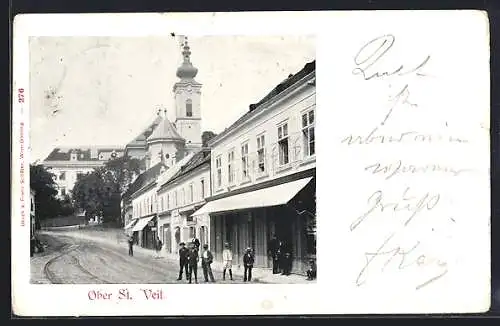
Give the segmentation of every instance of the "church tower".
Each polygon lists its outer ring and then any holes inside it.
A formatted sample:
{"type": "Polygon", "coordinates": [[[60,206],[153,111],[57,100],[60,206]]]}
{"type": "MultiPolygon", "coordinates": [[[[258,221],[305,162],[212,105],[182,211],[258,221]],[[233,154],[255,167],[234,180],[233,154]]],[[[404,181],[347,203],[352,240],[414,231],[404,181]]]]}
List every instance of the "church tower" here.
{"type": "Polygon", "coordinates": [[[198,73],[198,69],[192,65],[190,59],[191,51],[186,37],[184,37],[182,44],[183,63],[177,70],[176,76],[180,79],[173,87],[176,114],[175,127],[180,136],[185,139],[185,147],[188,152],[193,152],[198,150],[202,147],[201,114],[201,87],[203,86],[194,79],[198,73]]]}

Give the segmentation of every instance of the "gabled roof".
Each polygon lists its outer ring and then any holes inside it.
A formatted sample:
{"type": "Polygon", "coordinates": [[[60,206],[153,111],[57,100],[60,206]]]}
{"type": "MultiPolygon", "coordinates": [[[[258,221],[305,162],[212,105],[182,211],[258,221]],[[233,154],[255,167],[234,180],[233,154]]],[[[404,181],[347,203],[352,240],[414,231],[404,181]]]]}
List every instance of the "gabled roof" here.
{"type": "Polygon", "coordinates": [[[176,129],[168,119],[166,115],[159,124],[154,130],[151,135],[147,138],[147,141],[160,140],[167,140],[184,141],[184,140],[179,134],[176,129]]]}
{"type": "Polygon", "coordinates": [[[256,114],[257,109],[263,104],[284,91],[297,82],[309,74],[315,71],[315,59],[314,61],[307,63],[300,71],[295,74],[291,75],[280,83],[264,97],[258,102],[253,104],[250,104],[249,109],[245,114],[238,119],[230,126],[216,136],[211,139],[208,143],[210,146],[215,141],[225,136],[229,132],[241,124],[252,116],[256,114]]]}
{"type": "Polygon", "coordinates": [[[124,200],[128,199],[135,193],[142,188],[154,182],[160,174],[163,166],[166,170],[169,168],[160,162],[155,165],[138,176],[135,181],[131,184],[127,190],[122,196],[124,200]]]}
{"type": "Polygon", "coordinates": [[[191,159],[186,162],[170,179],[170,180],[161,186],[167,185],[194,170],[204,164],[210,162],[210,155],[211,151],[210,148],[203,148],[194,154],[191,159]]]}
{"type": "Polygon", "coordinates": [[[159,115],[157,115],[153,122],[145,129],[133,140],[126,145],[126,147],[145,147],[147,138],[152,134],[155,129],[159,124],[162,120],[162,117],[159,115]]]}
{"type": "Polygon", "coordinates": [[[55,147],[52,151],[47,157],[44,161],[71,161],[71,153],[76,153],[77,161],[104,161],[99,159],[99,155],[103,152],[108,153],[115,151],[119,156],[123,153],[124,149],[121,147],[114,147],[108,146],[104,147],[94,146],[82,146],[73,148],[59,147],[55,147]],[[96,151],[96,157],[92,157],[91,152],[96,151]]]}

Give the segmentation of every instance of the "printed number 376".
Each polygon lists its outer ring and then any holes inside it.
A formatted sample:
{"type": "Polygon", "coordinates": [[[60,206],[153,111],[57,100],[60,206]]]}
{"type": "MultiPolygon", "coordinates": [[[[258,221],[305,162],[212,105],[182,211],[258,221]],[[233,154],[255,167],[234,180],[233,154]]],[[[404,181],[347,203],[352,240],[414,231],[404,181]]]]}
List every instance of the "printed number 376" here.
{"type": "Polygon", "coordinates": [[[24,90],[23,88],[19,88],[18,91],[18,103],[24,103],[24,90]]]}

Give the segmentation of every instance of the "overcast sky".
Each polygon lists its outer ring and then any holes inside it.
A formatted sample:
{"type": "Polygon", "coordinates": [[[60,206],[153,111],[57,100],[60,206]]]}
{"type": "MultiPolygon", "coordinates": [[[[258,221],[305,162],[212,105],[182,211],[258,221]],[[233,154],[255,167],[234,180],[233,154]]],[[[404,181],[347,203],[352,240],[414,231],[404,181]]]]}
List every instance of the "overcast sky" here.
{"type": "MultiPolygon", "coordinates": [[[[143,38],[101,37],[38,37],[30,39],[31,82],[30,99],[30,134],[31,160],[44,159],[53,148],[59,146],[114,145],[123,146],[135,137],[154,119],[158,105],[166,107],[170,119],[174,118],[172,86],[178,80],[174,73],[182,61],[179,37],[154,37],[143,38]]],[[[196,80],[203,84],[201,101],[202,129],[220,132],[248,110],[248,105],[258,101],[287,76],[300,70],[306,63],[315,59],[315,40],[313,36],[240,37],[212,36],[197,38],[189,38],[192,64],[199,69],[196,80]]]]}

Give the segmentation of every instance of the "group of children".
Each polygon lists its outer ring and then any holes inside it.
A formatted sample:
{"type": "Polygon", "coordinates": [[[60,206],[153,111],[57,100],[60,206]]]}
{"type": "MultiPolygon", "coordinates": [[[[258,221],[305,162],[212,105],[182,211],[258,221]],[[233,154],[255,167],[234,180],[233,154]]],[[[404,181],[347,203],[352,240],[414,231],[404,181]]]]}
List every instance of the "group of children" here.
{"type": "MultiPolygon", "coordinates": [[[[200,257],[198,253],[200,245],[198,239],[194,239],[188,246],[183,242],[180,243],[179,256],[179,275],[177,280],[181,280],[184,272],[189,283],[192,283],[192,278],[194,275],[194,282],[198,284],[197,277],[197,268],[200,257]]],[[[202,253],[201,254],[201,264],[203,271],[205,282],[215,282],[211,266],[213,262],[213,255],[208,248],[208,244],[204,244],[202,253]]],[[[223,260],[223,280],[226,281],[226,272],[228,272],[230,280],[233,280],[232,268],[233,254],[228,243],[226,243],[222,254],[223,260]]],[[[252,278],[252,270],[255,259],[251,248],[247,248],[243,257],[244,273],[244,282],[250,282],[252,278]]]]}

